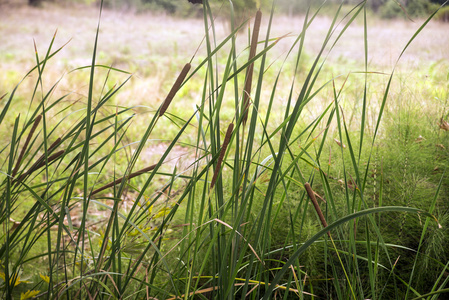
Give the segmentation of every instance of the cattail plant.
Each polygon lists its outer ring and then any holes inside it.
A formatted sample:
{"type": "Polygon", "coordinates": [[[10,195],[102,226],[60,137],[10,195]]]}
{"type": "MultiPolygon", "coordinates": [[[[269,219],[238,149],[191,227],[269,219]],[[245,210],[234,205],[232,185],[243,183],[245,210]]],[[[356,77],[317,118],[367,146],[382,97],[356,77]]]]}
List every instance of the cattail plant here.
{"type": "Polygon", "coordinates": [[[38,115],[36,118],[30,131],[25,142],[24,146],[23,146],[19,156],[16,163],[16,166],[13,171],[12,176],[13,178],[16,175],[22,161],[22,159],[26,151],[30,141],[34,134],[34,133],[38,126],[42,118],[42,115],[38,115]]]}
{"type": "MultiPolygon", "coordinates": [[[[61,49],[52,50],[53,40],[44,58],[40,57],[36,46],[36,67],[25,76],[25,80],[37,79],[30,95],[29,116],[37,116],[22,127],[14,106],[22,105],[17,88],[1,99],[0,125],[9,133],[0,152],[4,160],[1,168],[0,199],[0,299],[28,298],[183,299],[267,299],[282,298],[383,299],[390,296],[399,299],[441,297],[447,290],[447,258],[433,256],[426,248],[429,232],[435,237],[434,247],[445,249],[445,234],[436,218],[447,206],[446,176],[433,166],[439,162],[442,170],[447,163],[446,143],[443,138],[436,143],[443,145],[435,156],[431,134],[415,146],[429,157],[423,168],[435,173],[419,173],[412,155],[407,163],[407,173],[416,172],[417,191],[423,187],[429,189],[418,201],[406,201],[400,207],[388,187],[402,182],[383,167],[397,168],[397,163],[390,163],[388,153],[382,153],[380,167],[372,152],[388,148],[389,140],[381,119],[395,112],[386,103],[391,100],[390,91],[397,88],[393,69],[388,77],[369,58],[367,1],[362,1],[344,14],[345,6],[331,3],[335,16],[317,27],[327,27],[317,47],[308,48],[309,36],[321,34],[312,26],[320,20],[321,8],[308,8],[295,39],[292,35],[272,36],[272,26],[276,17],[274,5],[269,16],[265,35],[261,31],[261,10],[256,12],[247,58],[242,56],[248,49],[238,44],[240,24],[224,37],[219,33],[213,4],[203,0],[204,47],[198,47],[198,67],[192,70],[190,63],[185,64],[158,111],[140,112],[119,93],[130,77],[106,91],[114,72],[130,74],[95,61],[100,25],[98,25],[90,73],[82,78],[81,87],[89,83],[87,101],[72,101],[71,94],[56,98],[58,84],[46,91],[46,67],[61,49]],[[325,72],[329,69],[345,72],[353,71],[351,63],[328,59],[352,26],[362,26],[364,72],[351,72],[340,90],[336,87],[342,78],[325,72]],[[196,109],[186,118],[185,112],[169,115],[166,111],[182,86],[191,83],[197,90],[179,104],[196,109]],[[195,159],[185,171],[175,166],[168,171],[167,157],[178,145],[182,152],[194,149],[195,159]],[[149,143],[164,144],[162,154],[150,165],[142,162],[149,143]],[[428,279],[417,275],[417,269],[428,275],[418,262],[425,253],[435,270],[428,279]],[[414,215],[404,220],[403,240],[389,227],[403,213],[414,215]],[[373,164],[380,177],[373,189],[370,180],[373,164]],[[251,91],[255,64],[260,67],[255,91],[251,91]],[[102,69],[108,69],[105,82],[98,81],[102,69]],[[349,123],[343,117],[347,109],[353,109],[349,123]],[[319,206],[320,198],[326,202],[326,215],[319,206]],[[311,201],[318,219],[309,214],[311,201]],[[53,117],[50,122],[40,122],[44,115],[53,117]],[[58,136],[57,140],[47,148],[47,141],[58,136]],[[27,183],[28,176],[43,173],[27,183]],[[20,137],[26,137],[24,145],[19,147],[20,137]],[[135,119],[145,113],[142,123],[135,119]],[[416,224],[412,235],[407,229],[416,224]],[[248,121],[249,107],[253,113],[248,121]],[[35,134],[41,127],[43,135],[35,134]],[[403,243],[407,238],[414,243],[403,243]]],[[[445,113],[436,116],[441,130],[448,131],[445,113]]],[[[430,21],[430,16],[411,37],[404,51],[430,21]]],[[[228,10],[234,16],[232,0],[228,10]]],[[[436,124],[430,124],[434,133],[436,124]]]]}
{"type": "Polygon", "coordinates": [[[215,184],[220,171],[222,162],[228,146],[231,138],[234,126],[233,122],[228,127],[220,152],[215,169],[212,179],[210,187],[211,190],[213,188],[215,184]]]}
{"type": "MultiPolygon", "coordinates": [[[[245,83],[243,94],[243,123],[246,124],[248,116],[249,105],[251,97],[251,90],[252,80],[254,68],[254,63],[252,63],[247,67],[245,83]]],[[[259,34],[261,24],[261,20],[262,14],[260,10],[258,10],[255,17],[253,30],[250,47],[250,51],[248,61],[250,61],[254,59],[256,53],[259,34]]]]}
{"type": "Polygon", "coordinates": [[[17,180],[19,182],[23,180],[26,177],[38,169],[44,166],[46,162],[45,160],[47,159],[49,163],[57,159],[62,156],[65,152],[65,150],[61,150],[56,153],[52,155],[50,155],[53,151],[58,146],[61,141],[61,138],[58,138],[56,141],[51,144],[47,151],[47,156],[46,158],[45,154],[41,155],[31,167],[25,172],[21,174],[17,180]]]}
{"type": "Polygon", "coordinates": [[[119,184],[125,179],[127,179],[128,180],[133,178],[151,171],[156,167],[156,164],[155,164],[148,167],[142,169],[138,171],[132,173],[128,176],[126,177],[122,177],[116,180],[97,189],[91,192],[93,193],[89,194],[92,196],[104,190],[119,184]]]}
{"type": "MultiPolygon", "coordinates": [[[[304,186],[311,201],[316,211],[323,226],[323,227],[327,227],[328,225],[326,220],[316,199],[315,194],[310,185],[307,181],[304,185],[304,186]]],[[[330,237],[330,233],[328,232],[329,237],[330,237]]]]}
{"type": "Polygon", "coordinates": [[[181,86],[189,71],[191,67],[191,63],[187,63],[183,68],[172,87],[163,103],[159,112],[159,116],[163,116],[165,112],[181,86]]]}

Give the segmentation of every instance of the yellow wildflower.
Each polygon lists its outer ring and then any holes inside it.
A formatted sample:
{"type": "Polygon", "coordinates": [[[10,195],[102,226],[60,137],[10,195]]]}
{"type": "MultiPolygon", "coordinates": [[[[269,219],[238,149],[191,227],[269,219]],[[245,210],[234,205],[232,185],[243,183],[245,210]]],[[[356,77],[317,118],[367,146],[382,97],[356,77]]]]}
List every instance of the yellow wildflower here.
{"type": "Polygon", "coordinates": [[[47,283],[51,282],[50,281],[50,280],[49,276],[44,275],[40,274],[39,274],[42,280],[46,282],[47,283]]]}
{"type": "MultiPolygon", "coordinates": [[[[138,235],[142,233],[139,230],[135,229],[133,230],[132,231],[127,233],[127,235],[133,237],[138,235]]],[[[145,233],[146,232],[152,229],[149,227],[145,228],[141,225],[138,225],[139,229],[141,229],[141,231],[145,233]]]]}
{"type": "MultiPolygon", "coordinates": [[[[14,281],[14,287],[20,284],[21,283],[27,283],[28,281],[21,280],[19,275],[15,274],[17,275],[14,275],[10,276],[10,281],[9,279],[10,286],[14,281]]],[[[6,281],[6,277],[4,272],[0,272],[0,278],[4,280],[2,281],[6,281]]]]}
{"type": "Polygon", "coordinates": [[[153,218],[157,219],[158,218],[164,217],[169,213],[171,208],[169,207],[165,208],[162,208],[153,218]]]}
{"type": "Polygon", "coordinates": [[[21,295],[20,299],[22,300],[32,298],[36,296],[41,292],[37,290],[29,290],[25,293],[21,293],[21,295]]]}

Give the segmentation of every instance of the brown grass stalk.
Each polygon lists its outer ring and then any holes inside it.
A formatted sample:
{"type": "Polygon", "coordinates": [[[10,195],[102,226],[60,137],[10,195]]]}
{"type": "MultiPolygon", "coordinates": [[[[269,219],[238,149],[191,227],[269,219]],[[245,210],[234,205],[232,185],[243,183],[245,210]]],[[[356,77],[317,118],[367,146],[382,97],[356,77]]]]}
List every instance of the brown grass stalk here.
{"type": "MultiPolygon", "coordinates": [[[[251,91],[252,79],[253,73],[254,63],[251,63],[247,69],[246,76],[246,80],[244,89],[244,93],[243,97],[244,97],[243,105],[244,111],[243,109],[244,114],[243,119],[244,125],[247,121],[248,115],[249,103],[251,91]]],[[[248,61],[252,60],[256,53],[257,46],[262,14],[260,10],[258,10],[255,17],[253,32],[251,40],[250,51],[248,61]]]]}
{"type": "Polygon", "coordinates": [[[218,176],[221,166],[225,153],[227,149],[228,144],[229,144],[232,133],[234,126],[233,122],[232,124],[231,122],[227,130],[223,144],[221,148],[220,154],[217,162],[216,169],[215,169],[210,188],[212,189],[214,186],[218,176]]]}
{"type": "MultiPolygon", "coordinates": [[[[55,160],[61,156],[65,153],[65,150],[61,150],[50,156],[48,158],[48,163],[49,163],[55,160]]],[[[29,173],[33,172],[38,169],[44,166],[45,164],[45,159],[41,159],[34,167],[35,168],[30,168],[29,173]]]]}
{"type": "Polygon", "coordinates": [[[148,172],[152,170],[156,167],[157,164],[155,164],[148,167],[135,172],[130,174],[129,176],[125,176],[118,179],[95,190],[91,193],[91,197],[92,196],[108,188],[113,187],[113,186],[121,183],[125,178],[127,179],[131,179],[135,177],[148,172]]]}
{"type": "Polygon", "coordinates": [[[42,118],[42,115],[38,115],[35,120],[33,125],[29,133],[25,142],[24,146],[23,146],[19,156],[15,167],[12,173],[12,177],[15,177],[19,168],[24,155],[33,136],[35,131],[37,128],[42,118]]]}
{"type": "MultiPolygon", "coordinates": [[[[314,207],[318,215],[323,226],[323,227],[327,227],[328,225],[322,212],[320,207],[319,206],[314,193],[309,183],[307,181],[304,185],[308,195],[311,200],[314,207]]],[[[330,234],[328,231],[328,235],[330,238],[330,234]]]]}
{"type": "MultiPolygon", "coordinates": [[[[42,164],[45,158],[45,153],[38,158],[34,164],[30,167],[28,171],[22,174],[17,180],[18,181],[20,181],[25,177],[33,172],[37,169],[44,165],[42,164]]],[[[51,144],[47,151],[47,155],[49,155],[56,147],[61,141],[61,138],[58,138],[56,141],[51,144]]]]}
{"type": "MultiPolygon", "coordinates": [[[[60,137],[52,143],[48,149],[48,152],[52,152],[59,144],[61,142],[61,138],[60,137]]],[[[44,157],[42,154],[41,158],[38,159],[43,159],[44,157]]]]}
{"type": "MultiPolygon", "coordinates": [[[[26,176],[30,175],[35,171],[42,167],[46,164],[46,160],[45,159],[41,159],[42,157],[29,169],[29,170],[21,175],[17,180],[18,181],[22,181],[26,176]]],[[[65,150],[62,150],[48,157],[48,163],[49,163],[57,159],[62,156],[65,152],[65,150]]]]}
{"type": "Polygon", "coordinates": [[[162,116],[165,112],[178,91],[180,87],[187,75],[191,67],[191,63],[187,63],[182,70],[171,89],[166,98],[160,110],[159,115],[160,116],[162,116]]]}

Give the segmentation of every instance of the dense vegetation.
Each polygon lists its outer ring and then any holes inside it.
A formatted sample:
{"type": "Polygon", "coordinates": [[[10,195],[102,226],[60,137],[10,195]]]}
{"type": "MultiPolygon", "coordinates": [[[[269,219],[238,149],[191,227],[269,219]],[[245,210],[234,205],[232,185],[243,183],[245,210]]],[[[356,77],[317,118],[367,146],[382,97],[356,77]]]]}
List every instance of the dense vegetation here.
{"type": "MultiPolygon", "coordinates": [[[[187,54],[188,60],[180,62],[178,55],[169,56],[166,68],[177,75],[161,87],[166,96],[156,104],[134,103],[132,97],[119,101],[133,78],[129,71],[101,61],[109,54],[100,51],[102,30],[100,16],[89,65],[78,66],[69,72],[69,84],[60,78],[50,84],[47,77],[53,61],[66,47],[55,47],[56,34],[45,52],[35,51],[35,65],[8,93],[1,93],[0,128],[1,132],[0,277],[0,296],[7,299],[44,298],[155,299],[311,298],[316,296],[332,299],[436,299],[449,291],[449,205],[449,189],[446,171],[449,162],[448,117],[449,83],[448,60],[435,61],[417,81],[400,65],[403,56],[437,12],[427,17],[407,41],[390,68],[371,64],[368,32],[370,21],[366,0],[349,8],[338,5],[331,19],[319,17],[326,6],[306,10],[298,35],[274,34],[275,6],[252,12],[252,20],[239,24],[230,5],[224,13],[230,18],[225,36],[219,36],[216,16],[223,12],[205,1],[203,9],[204,42],[200,52],[187,54]],[[344,55],[332,59],[332,53],[351,44],[344,38],[358,22],[363,30],[360,65],[344,55]],[[318,49],[307,48],[316,21],[326,27],[318,49]],[[163,150],[146,159],[145,150],[157,143],[163,150]],[[286,51],[275,51],[286,39],[291,39],[286,51]],[[185,160],[185,164],[169,163],[175,159],[185,160]],[[65,90],[76,82],[72,92],[65,90]],[[245,38],[242,28],[249,28],[245,38]]],[[[161,70],[158,65],[147,72],[161,70]]]]}
{"type": "MultiPolygon", "coordinates": [[[[444,0],[372,0],[367,4],[370,9],[384,18],[409,17],[423,17],[431,13],[444,3],[444,0]]],[[[198,15],[198,7],[187,2],[188,0],[103,0],[105,6],[117,9],[130,8],[140,11],[150,10],[153,11],[164,11],[171,14],[176,14],[180,16],[193,16],[198,15]]],[[[319,7],[319,1],[301,0],[289,1],[291,0],[278,0],[276,4],[277,12],[289,14],[301,14],[305,13],[310,5],[319,7]]],[[[242,14],[248,14],[260,6],[265,7],[269,6],[269,0],[234,0],[232,3],[236,12],[242,14]]],[[[328,1],[330,5],[338,6],[340,2],[352,5],[356,5],[359,1],[353,0],[344,1],[336,0],[328,1]]],[[[227,6],[226,1],[220,0],[209,1],[213,8],[227,6]]],[[[101,1],[95,0],[76,0],[79,2],[87,4],[97,4],[101,1]]],[[[28,0],[30,5],[35,6],[41,5],[44,0],[28,0]]],[[[446,12],[436,16],[437,19],[447,22],[446,12]]],[[[63,3],[68,0],[49,0],[63,3]]]]}

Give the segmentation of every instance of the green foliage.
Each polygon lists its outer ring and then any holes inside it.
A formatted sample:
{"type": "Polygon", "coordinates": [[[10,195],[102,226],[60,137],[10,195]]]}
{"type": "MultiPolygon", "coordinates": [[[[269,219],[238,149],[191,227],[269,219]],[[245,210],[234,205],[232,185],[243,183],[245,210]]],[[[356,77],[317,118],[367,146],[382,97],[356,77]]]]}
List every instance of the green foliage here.
{"type": "Polygon", "coordinates": [[[401,13],[403,13],[401,8],[396,1],[387,1],[385,4],[380,7],[379,12],[381,17],[383,18],[390,19],[395,18],[401,15],[401,13]]]}
{"type": "Polygon", "coordinates": [[[434,6],[431,4],[429,0],[408,0],[406,8],[407,8],[407,12],[410,16],[415,17],[422,17],[427,15],[432,12],[431,10],[434,6]]]}
{"type": "Polygon", "coordinates": [[[435,16],[435,19],[442,22],[449,22],[449,7],[447,6],[440,9],[435,16]]]}
{"type": "Polygon", "coordinates": [[[28,0],[28,4],[31,6],[39,7],[42,3],[42,0],[28,0]]]}
{"type": "MultiPolygon", "coordinates": [[[[162,12],[183,17],[190,16],[202,17],[202,10],[203,4],[194,4],[190,3],[186,0],[133,0],[129,1],[119,0],[104,0],[104,6],[117,9],[124,8],[133,8],[140,12],[149,11],[158,12],[162,12]]],[[[240,16],[247,15],[259,6],[261,1],[265,4],[268,0],[234,0],[232,1],[234,12],[240,16]]],[[[222,16],[229,18],[229,14],[230,14],[228,2],[223,0],[215,1],[209,1],[209,5],[218,11],[220,8],[222,16]]]]}
{"type": "Polygon", "coordinates": [[[278,7],[280,11],[281,12],[285,14],[291,15],[300,14],[304,14],[307,10],[311,3],[311,1],[307,0],[290,1],[288,0],[279,0],[278,3],[278,7]]]}
{"type": "MultiPolygon", "coordinates": [[[[44,56],[37,50],[35,65],[9,94],[2,96],[0,123],[5,146],[1,149],[0,206],[0,297],[5,298],[43,296],[71,299],[87,298],[234,299],[247,297],[255,299],[292,298],[312,294],[322,298],[349,299],[418,298],[428,293],[440,294],[447,286],[448,233],[447,192],[448,139],[447,108],[436,107],[448,99],[419,99],[425,88],[402,77],[399,68],[381,72],[369,63],[368,51],[364,51],[364,65],[346,78],[334,75],[340,68],[327,68],[329,54],[342,42],[356,19],[363,18],[364,33],[368,32],[365,1],[347,11],[342,5],[337,7],[318,51],[305,52],[310,25],[322,11],[313,8],[279,64],[272,63],[271,53],[286,37],[272,37],[273,10],[266,27],[260,27],[262,14],[258,11],[247,44],[237,46],[240,24],[230,20],[231,34],[220,38],[215,30],[215,5],[203,8],[205,54],[184,65],[171,64],[180,74],[173,85],[161,87],[168,95],[146,114],[144,127],[133,123],[138,107],[119,106],[115,101],[131,78],[129,72],[99,64],[97,50],[101,30],[98,24],[91,64],[71,71],[67,76],[81,76],[87,88],[85,100],[72,100],[66,92],[57,98],[58,85],[47,86],[46,71],[62,48],[53,50],[54,37],[44,56]],[[163,136],[162,151],[151,165],[142,165],[144,151],[156,136],[163,136]],[[188,167],[168,164],[176,146],[190,153],[188,167]],[[190,112],[180,99],[189,97],[188,88],[196,90],[194,107],[190,112]],[[32,80],[28,92],[18,89],[32,80]],[[424,266],[433,270],[421,271],[424,266]]],[[[429,68],[431,80],[441,80],[440,68],[445,69],[444,63],[435,63],[429,68]]],[[[147,3],[175,13],[179,4],[156,1],[147,3]]],[[[410,44],[425,27],[425,22],[410,39],[410,44]]],[[[354,66],[340,58],[346,72],[354,66]]],[[[133,50],[125,47],[121,52],[130,56],[133,50]]],[[[367,49],[369,39],[365,36],[361,44],[367,49]]],[[[226,6],[225,14],[234,12],[232,6],[226,6]]],[[[447,98],[447,90],[438,96],[447,98]]]]}
{"type": "Polygon", "coordinates": [[[399,17],[410,17],[414,18],[419,17],[423,17],[431,13],[435,10],[438,9],[438,5],[433,4],[428,0],[408,0],[404,6],[402,2],[394,0],[388,0],[380,7],[379,12],[381,17],[388,19],[399,17]]]}
{"type": "Polygon", "coordinates": [[[186,1],[181,1],[159,0],[141,0],[141,6],[143,9],[147,9],[153,11],[164,11],[171,14],[179,13],[183,11],[187,10],[192,6],[186,1]]]}

